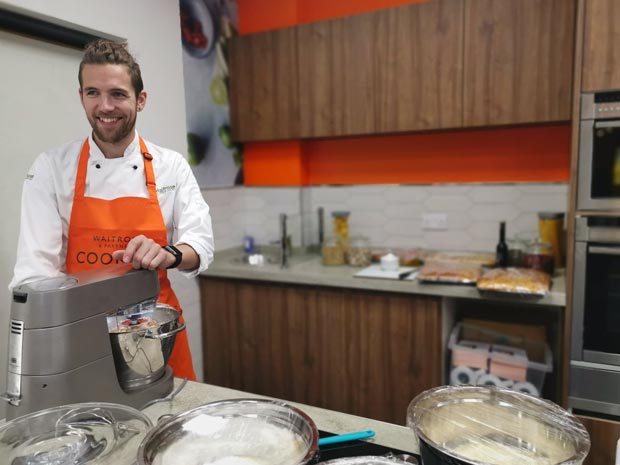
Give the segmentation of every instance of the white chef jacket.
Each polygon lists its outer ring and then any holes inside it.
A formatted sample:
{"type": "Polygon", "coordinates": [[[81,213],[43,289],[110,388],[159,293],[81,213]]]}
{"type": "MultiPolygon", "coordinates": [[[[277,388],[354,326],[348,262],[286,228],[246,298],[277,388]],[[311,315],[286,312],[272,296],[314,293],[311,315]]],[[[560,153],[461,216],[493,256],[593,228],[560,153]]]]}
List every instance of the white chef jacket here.
{"type": "MultiPolygon", "coordinates": [[[[23,185],[20,230],[14,274],[9,289],[34,280],[64,275],[68,239],[69,223],[72,209],[78,160],[84,139],[79,139],[39,155],[29,170],[23,185]]],[[[181,154],[145,141],[147,148],[151,154],[159,203],[168,234],[168,242],[172,244],[184,243],[190,245],[200,257],[200,266],[195,270],[181,272],[188,277],[192,277],[205,270],[213,259],[214,243],[209,207],[205,201],[189,165],[181,154]]],[[[84,195],[108,200],[128,196],[149,198],[145,180],[143,156],[140,151],[138,132],[122,157],[107,160],[90,135],[90,151],[84,195]]]]}

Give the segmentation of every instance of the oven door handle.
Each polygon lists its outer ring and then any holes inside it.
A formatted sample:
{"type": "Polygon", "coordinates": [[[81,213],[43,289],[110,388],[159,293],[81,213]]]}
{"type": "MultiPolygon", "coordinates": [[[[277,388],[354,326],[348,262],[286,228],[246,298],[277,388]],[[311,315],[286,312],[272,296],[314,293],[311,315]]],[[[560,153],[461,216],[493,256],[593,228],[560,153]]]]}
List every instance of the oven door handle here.
{"type": "Polygon", "coordinates": [[[589,247],[588,248],[588,253],[594,254],[611,255],[620,255],[620,247],[607,247],[595,246],[591,246],[589,247]]]}
{"type": "Polygon", "coordinates": [[[597,128],[607,128],[620,127],[620,122],[617,120],[611,120],[609,121],[599,121],[595,122],[594,127],[597,128]]]}

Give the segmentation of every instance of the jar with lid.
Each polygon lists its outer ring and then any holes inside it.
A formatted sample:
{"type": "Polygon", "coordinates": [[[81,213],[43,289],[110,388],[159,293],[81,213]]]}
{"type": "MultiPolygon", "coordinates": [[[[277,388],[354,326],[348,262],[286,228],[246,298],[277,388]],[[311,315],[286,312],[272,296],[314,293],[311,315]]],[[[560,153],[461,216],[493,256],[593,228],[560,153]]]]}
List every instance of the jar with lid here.
{"type": "Polygon", "coordinates": [[[322,261],[323,265],[329,266],[338,265],[345,265],[345,250],[338,239],[334,237],[329,237],[324,240],[322,248],[322,261]]]}
{"type": "Polygon", "coordinates": [[[349,211],[332,211],[332,233],[335,240],[339,242],[341,246],[345,251],[348,246],[349,238],[349,231],[348,220],[350,213],[349,211]]]}
{"type": "Polygon", "coordinates": [[[538,226],[540,241],[550,243],[552,248],[552,252],[554,259],[554,264],[557,269],[563,265],[563,241],[564,213],[542,212],[538,212],[538,226]]]}
{"type": "Polygon", "coordinates": [[[349,246],[347,250],[347,263],[352,266],[368,266],[371,262],[371,255],[370,242],[368,238],[363,236],[354,236],[350,238],[349,246]]]}
{"type": "Polygon", "coordinates": [[[527,243],[526,241],[515,238],[507,240],[508,250],[508,266],[513,267],[519,267],[523,266],[523,258],[525,251],[527,243]]]}
{"type": "Polygon", "coordinates": [[[526,248],[523,259],[523,267],[530,268],[546,272],[552,275],[554,271],[554,258],[552,245],[547,242],[543,242],[539,240],[536,240],[529,243],[526,248]]]}

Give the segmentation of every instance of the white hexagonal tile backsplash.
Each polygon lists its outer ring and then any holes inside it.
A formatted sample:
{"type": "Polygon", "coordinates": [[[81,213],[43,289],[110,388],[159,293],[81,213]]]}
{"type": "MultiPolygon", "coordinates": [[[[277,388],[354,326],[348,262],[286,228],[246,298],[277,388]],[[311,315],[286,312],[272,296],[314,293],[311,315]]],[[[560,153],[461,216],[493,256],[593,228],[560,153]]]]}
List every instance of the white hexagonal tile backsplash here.
{"type": "Polygon", "coordinates": [[[288,214],[288,231],[295,245],[316,243],[318,236],[317,208],[323,207],[325,214],[325,235],[329,235],[331,228],[331,212],[338,210],[350,210],[349,225],[350,235],[366,235],[374,246],[421,247],[451,250],[493,251],[497,242],[499,221],[507,221],[507,238],[520,234],[535,233],[537,225],[537,211],[565,212],[568,204],[568,187],[566,183],[528,183],[524,184],[420,185],[327,186],[296,188],[237,188],[205,190],[203,194],[211,207],[216,246],[220,250],[241,245],[243,235],[252,234],[258,244],[277,240],[279,232],[278,218],[280,213],[288,214]],[[428,213],[446,215],[446,230],[423,229],[423,216],[428,213]]]}

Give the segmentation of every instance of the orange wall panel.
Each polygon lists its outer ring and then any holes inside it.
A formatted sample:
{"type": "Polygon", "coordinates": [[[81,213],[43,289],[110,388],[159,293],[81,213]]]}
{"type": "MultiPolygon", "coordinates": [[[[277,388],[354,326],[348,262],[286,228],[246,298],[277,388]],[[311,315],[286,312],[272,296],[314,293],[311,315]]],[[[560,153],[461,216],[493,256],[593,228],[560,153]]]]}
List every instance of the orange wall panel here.
{"type": "Polygon", "coordinates": [[[308,184],[307,173],[301,151],[301,143],[297,141],[283,141],[279,142],[265,142],[244,144],[244,185],[249,186],[299,186],[308,184]]]}
{"type": "Polygon", "coordinates": [[[567,181],[569,177],[570,124],[539,127],[514,128],[378,137],[308,141],[303,143],[302,148],[307,165],[309,184],[441,183],[551,181],[567,181]]]}

